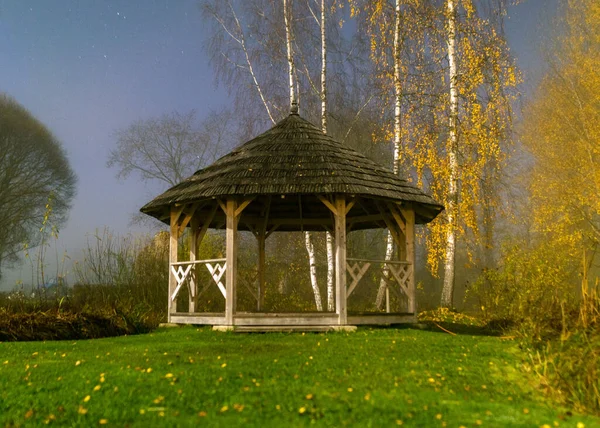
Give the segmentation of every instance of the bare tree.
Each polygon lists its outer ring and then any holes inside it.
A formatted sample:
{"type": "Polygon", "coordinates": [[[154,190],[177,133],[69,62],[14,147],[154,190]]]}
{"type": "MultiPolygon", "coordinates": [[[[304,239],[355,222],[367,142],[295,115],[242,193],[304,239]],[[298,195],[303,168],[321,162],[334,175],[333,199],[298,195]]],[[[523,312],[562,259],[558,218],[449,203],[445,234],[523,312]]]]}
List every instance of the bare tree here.
{"type": "Polygon", "coordinates": [[[65,153],[60,143],[48,129],[13,99],[5,95],[0,95],[0,276],[2,267],[18,260],[18,255],[26,242],[30,248],[36,245],[37,230],[41,227],[49,210],[47,204],[51,201],[54,226],[58,227],[65,221],[75,193],[76,177],[70,166],[65,153]]]}
{"type": "Polygon", "coordinates": [[[118,168],[117,177],[125,179],[132,173],[138,174],[143,181],[157,181],[170,186],[174,186],[192,174],[197,170],[213,161],[226,148],[232,146],[235,136],[231,130],[231,115],[227,110],[210,113],[201,123],[197,123],[195,112],[180,114],[176,112],[157,118],[136,121],[127,127],[116,132],[116,148],[111,150],[106,166],[118,168]]]}

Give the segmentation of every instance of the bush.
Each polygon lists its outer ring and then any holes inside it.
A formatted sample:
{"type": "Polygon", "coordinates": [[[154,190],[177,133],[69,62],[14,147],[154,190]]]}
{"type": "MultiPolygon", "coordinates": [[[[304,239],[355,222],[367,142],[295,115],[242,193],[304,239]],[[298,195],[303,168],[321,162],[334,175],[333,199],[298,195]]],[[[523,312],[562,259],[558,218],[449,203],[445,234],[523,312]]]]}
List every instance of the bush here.
{"type": "Polygon", "coordinates": [[[541,386],[550,394],[561,401],[571,404],[578,410],[600,413],[600,299],[598,279],[593,287],[588,286],[588,263],[579,264],[573,257],[566,256],[563,248],[549,240],[529,247],[522,242],[505,247],[502,256],[502,261],[498,269],[485,271],[468,292],[479,300],[482,312],[489,325],[501,325],[519,337],[522,347],[528,349],[531,357],[531,367],[540,377],[541,386]]]}
{"type": "Polygon", "coordinates": [[[65,311],[59,310],[51,310],[26,313],[12,313],[0,308],[0,341],[34,341],[57,340],[72,340],[98,338],[141,333],[151,331],[153,327],[145,324],[115,308],[112,312],[94,313],[65,311]]]}
{"type": "Polygon", "coordinates": [[[468,295],[478,301],[485,321],[500,325],[513,326],[519,329],[523,335],[537,341],[553,336],[572,325],[577,313],[578,302],[575,296],[577,289],[574,285],[577,280],[577,265],[551,243],[543,243],[529,247],[523,242],[506,245],[503,249],[499,268],[486,270],[468,290],[468,295]]]}

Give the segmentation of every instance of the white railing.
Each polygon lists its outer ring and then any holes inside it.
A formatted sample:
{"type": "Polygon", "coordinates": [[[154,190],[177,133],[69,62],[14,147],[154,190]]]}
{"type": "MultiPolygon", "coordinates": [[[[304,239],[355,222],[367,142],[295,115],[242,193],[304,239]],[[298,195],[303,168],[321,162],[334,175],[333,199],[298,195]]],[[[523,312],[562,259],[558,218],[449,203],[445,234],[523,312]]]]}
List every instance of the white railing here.
{"type": "Polygon", "coordinates": [[[349,297],[372,265],[379,265],[383,268],[387,268],[392,277],[384,278],[386,289],[386,311],[390,313],[389,302],[389,289],[393,290],[400,298],[400,290],[410,300],[415,298],[410,288],[410,280],[413,268],[411,263],[406,261],[397,261],[375,260],[352,258],[347,258],[346,268],[352,280],[347,287],[346,296],[349,297]],[[390,278],[398,284],[398,288],[394,287],[390,287],[390,278]]]}
{"type": "Polygon", "coordinates": [[[175,301],[183,285],[189,280],[191,282],[188,288],[190,296],[193,301],[208,288],[209,284],[205,285],[204,289],[198,293],[195,284],[193,275],[197,265],[201,264],[205,265],[215,283],[218,287],[224,297],[226,298],[226,290],[225,286],[221,280],[226,271],[226,258],[220,258],[218,259],[210,259],[193,261],[175,262],[170,264],[170,269],[176,281],[177,285],[171,296],[171,301],[175,301]]]}

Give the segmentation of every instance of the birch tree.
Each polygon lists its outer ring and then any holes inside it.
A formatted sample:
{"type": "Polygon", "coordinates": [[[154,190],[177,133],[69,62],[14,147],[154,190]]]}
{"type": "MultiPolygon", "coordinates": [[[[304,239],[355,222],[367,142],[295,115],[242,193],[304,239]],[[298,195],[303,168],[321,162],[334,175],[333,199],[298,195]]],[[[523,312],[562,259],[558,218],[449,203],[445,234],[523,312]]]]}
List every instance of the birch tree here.
{"type": "MultiPolygon", "coordinates": [[[[371,41],[371,59],[374,65],[372,77],[376,84],[383,125],[376,138],[393,142],[394,162],[407,177],[426,189],[446,207],[446,211],[423,232],[427,246],[427,259],[430,270],[437,276],[440,261],[447,268],[445,280],[453,289],[456,250],[463,251],[468,259],[473,260],[473,251],[481,242],[480,228],[493,220],[498,202],[497,186],[507,156],[511,149],[511,103],[518,94],[519,76],[501,30],[506,2],[482,0],[402,0],[394,2],[394,7],[386,0],[367,1],[351,0],[353,11],[371,41]],[[398,27],[397,15],[402,18],[398,27]]],[[[451,305],[452,290],[446,287],[444,305],[451,305]]],[[[376,303],[382,303],[383,282],[376,303]]]]}
{"type": "MultiPolygon", "coordinates": [[[[396,0],[394,11],[394,20],[393,63],[394,111],[393,142],[393,170],[394,174],[399,175],[401,162],[402,148],[402,140],[401,136],[402,132],[401,114],[402,94],[401,67],[400,37],[401,33],[401,17],[400,0],[396,0]]],[[[385,265],[378,292],[376,299],[376,307],[381,308],[384,300],[386,287],[387,287],[386,281],[389,275],[389,270],[387,265],[385,265]]],[[[394,252],[394,240],[389,230],[387,234],[386,244],[385,261],[391,260],[394,252]]]]}
{"type": "MultiPolygon", "coordinates": [[[[462,247],[468,260],[473,260],[473,249],[481,239],[481,226],[488,227],[499,201],[490,190],[497,186],[508,155],[512,149],[512,114],[511,105],[518,95],[519,75],[502,32],[502,14],[489,17],[483,13],[485,2],[444,0],[441,10],[444,24],[432,38],[431,50],[444,76],[444,91],[439,98],[440,102],[432,109],[433,123],[423,134],[424,138],[409,150],[409,156],[417,169],[419,180],[427,182],[433,195],[445,205],[446,209],[441,217],[430,225],[428,237],[428,261],[432,270],[437,273],[438,261],[443,261],[444,277],[441,305],[452,307],[455,282],[455,265],[459,239],[463,241],[462,247]]],[[[502,8],[505,2],[498,2],[502,8]]]]}
{"type": "MultiPolygon", "coordinates": [[[[422,43],[425,37],[424,3],[411,0],[395,0],[392,6],[387,0],[375,1],[351,1],[352,13],[359,18],[359,25],[369,34],[371,49],[371,59],[375,65],[372,78],[375,82],[380,102],[381,115],[384,119],[376,138],[386,141],[391,141],[391,151],[392,155],[391,168],[395,174],[409,178],[411,168],[407,161],[407,136],[414,120],[421,120],[416,113],[418,105],[425,105],[427,97],[421,78],[425,65],[424,49],[422,43]]],[[[375,303],[378,308],[382,307],[390,271],[384,266],[375,303]]],[[[390,232],[386,233],[385,260],[391,260],[394,250],[394,243],[390,232]]]]}
{"type": "MultiPolygon", "coordinates": [[[[297,85],[297,77],[294,59],[293,47],[292,16],[292,9],[291,0],[283,0],[284,9],[283,7],[286,39],[286,47],[288,66],[288,73],[290,101],[290,111],[298,110],[297,85]]],[[[321,295],[317,279],[315,250],[311,232],[304,232],[305,244],[309,259],[309,269],[311,284],[315,300],[315,304],[318,311],[323,311],[321,295]]]]}
{"type": "Polygon", "coordinates": [[[457,82],[458,78],[456,60],[456,0],[447,0],[447,32],[449,87],[449,120],[447,153],[449,170],[446,212],[447,218],[447,232],[444,265],[444,278],[441,301],[442,307],[451,307],[453,302],[453,296],[455,280],[456,231],[456,222],[458,199],[458,164],[457,159],[458,153],[458,101],[457,82]]]}
{"type": "MultiPolygon", "coordinates": [[[[321,106],[321,124],[322,130],[326,135],[327,131],[327,40],[326,35],[327,15],[326,0],[321,0],[320,5],[320,21],[315,17],[320,29],[321,47],[321,86],[320,90],[321,106]]],[[[326,234],[327,275],[327,311],[335,311],[334,294],[334,266],[333,237],[329,230],[326,234]]]]}

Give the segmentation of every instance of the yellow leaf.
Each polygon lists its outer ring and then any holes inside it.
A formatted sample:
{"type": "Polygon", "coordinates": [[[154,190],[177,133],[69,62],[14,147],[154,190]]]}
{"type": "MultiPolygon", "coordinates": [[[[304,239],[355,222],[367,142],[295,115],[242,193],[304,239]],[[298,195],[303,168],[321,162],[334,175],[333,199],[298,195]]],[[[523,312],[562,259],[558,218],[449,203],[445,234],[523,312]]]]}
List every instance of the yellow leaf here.
{"type": "Polygon", "coordinates": [[[78,409],[78,413],[82,415],[88,414],[87,413],[88,411],[89,410],[80,405],[78,409]]]}
{"type": "Polygon", "coordinates": [[[300,409],[299,407],[299,412],[300,414],[304,414],[306,411],[306,407],[301,407],[300,409]]]}
{"type": "Polygon", "coordinates": [[[83,402],[88,402],[91,398],[90,394],[89,396],[88,394],[83,400],[83,402]]]}
{"type": "Polygon", "coordinates": [[[106,419],[100,419],[99,422],[100,425],[104,425],[108,423],[108,420],[106,419]]]}

